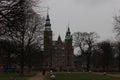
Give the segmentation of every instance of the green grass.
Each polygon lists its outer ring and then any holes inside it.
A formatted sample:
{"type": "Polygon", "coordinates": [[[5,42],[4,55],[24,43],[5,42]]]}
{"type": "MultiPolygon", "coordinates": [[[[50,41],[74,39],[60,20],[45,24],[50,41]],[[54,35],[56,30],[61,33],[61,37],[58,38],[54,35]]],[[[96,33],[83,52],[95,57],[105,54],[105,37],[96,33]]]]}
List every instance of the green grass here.
{"type": "Polygon", "coordinates": [[[22,76],[16,73],[6,73],[0,72],[0,80],[10,80],[10,77],[13,77],[17,80],[26,80],[31,77],[35,75],[37,73],[33,72],[35,73],[26,73],[22,76]]]}
{"type": "MultiPolygon", "coordinates": [[[[56,79],[57,80],[120,80],[120,78],[116,77],[112,77],[103,75],[99,75],[92,73],[55,73],[56,79]]],[[[45,80],[50,80],[50,75],[49,74],[45,76],[45,80]]]]}

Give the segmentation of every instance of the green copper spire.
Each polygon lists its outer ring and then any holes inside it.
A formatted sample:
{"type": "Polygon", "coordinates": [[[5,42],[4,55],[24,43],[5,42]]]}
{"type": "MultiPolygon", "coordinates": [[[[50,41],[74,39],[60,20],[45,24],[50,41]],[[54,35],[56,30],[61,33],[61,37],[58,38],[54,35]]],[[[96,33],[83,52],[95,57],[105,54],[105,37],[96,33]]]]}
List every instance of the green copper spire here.
{"type": "Polygon", "coordinates": [[[50,21],[49,14],[47,12],[47,17],[46,21],[50,21]]]}
{"type": "Polygon", "coordinates": [[[68,31],[66,32],[70,32],[70,28],[68,26],[68,31]]]}
{"type": "Polygon", "coordinates": [[[51,31],[51,25],[50,20],[48,12],[47,15],[45,27],[45,31],[51,31]]]}
{"type": "Polygon", "coordinates": [[[71,32],[70,33],[70,28],[68,26],[68,29],[66,33],[65,39],[72,39],[71,32]]]}

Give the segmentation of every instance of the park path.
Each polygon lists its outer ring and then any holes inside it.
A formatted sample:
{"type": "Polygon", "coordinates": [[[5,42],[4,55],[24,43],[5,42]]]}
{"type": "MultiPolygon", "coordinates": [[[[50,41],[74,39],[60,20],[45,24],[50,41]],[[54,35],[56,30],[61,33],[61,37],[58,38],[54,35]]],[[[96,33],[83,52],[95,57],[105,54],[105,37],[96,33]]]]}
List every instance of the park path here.
{"type": "Polygon", "coordinates": [[[34,76],[28,79],[29,80],[44,80],[44,77],[40,72],[38,73],[34,76]]]}
{"type": "Polygon", "coordinates": [[[108,74],[108,76],[119,77],[120,77],[120,74],[108,74]]]}
{"type": "MultiPolygon", "coordinates": [[[[110,74],[108,73],[105,75],[115,77],[120,77],[120,74],[110,74]]],[[[98,72],[92,72],[92,73],[100,75],[104,75],[104,73],[98,72]]]]}

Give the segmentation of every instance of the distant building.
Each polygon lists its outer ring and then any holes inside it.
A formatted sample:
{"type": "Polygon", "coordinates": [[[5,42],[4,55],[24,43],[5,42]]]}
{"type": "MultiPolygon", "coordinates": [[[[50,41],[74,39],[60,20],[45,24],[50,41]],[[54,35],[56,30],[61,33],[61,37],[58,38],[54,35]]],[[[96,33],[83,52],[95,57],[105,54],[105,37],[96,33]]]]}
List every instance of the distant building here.
{"type": "Polygon", "coordinates": [[[74,56],[73,51],[72,41],[72,37],[69,26],[68,29],[66,33],[65,40],[66,41],[62,41],[60,35],[59,36],[57,40],[55,41],[53,41],[53,34],[52,36],[53,31],[51,29],[51,25],[49,15],[48,13],[47,15],[45,27],[44,34],[44,66],[47,68],[52,68],[58,71],[62,71],[64,70],[69,71],[67,70],[72,70],[73,64],[73,54],[74,56]]]}

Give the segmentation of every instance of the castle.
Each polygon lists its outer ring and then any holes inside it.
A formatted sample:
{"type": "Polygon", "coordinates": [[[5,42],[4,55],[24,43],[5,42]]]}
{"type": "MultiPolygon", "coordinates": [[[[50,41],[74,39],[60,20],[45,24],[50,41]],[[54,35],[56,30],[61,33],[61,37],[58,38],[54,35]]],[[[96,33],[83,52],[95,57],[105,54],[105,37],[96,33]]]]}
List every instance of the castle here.
{"type": "Polygon", "coordinates": [[[73,51],[72,40],[72,36],[70,30],[69,26],[68,29],[66,33],[65,40],[66,41],[62,42],[60,35],[56,41],[53,41],[52,37],[53,37],[52,33],[54,32],[51,30],[51,25],[50,21],[49,14],[47,14],[46,23],[45,22],[44,37],[44,66],[47,67],[52,68],[58,71],[65,71],[72,70],[74,62],[73,64],[73,54],[74,56],[73,51]]]}

